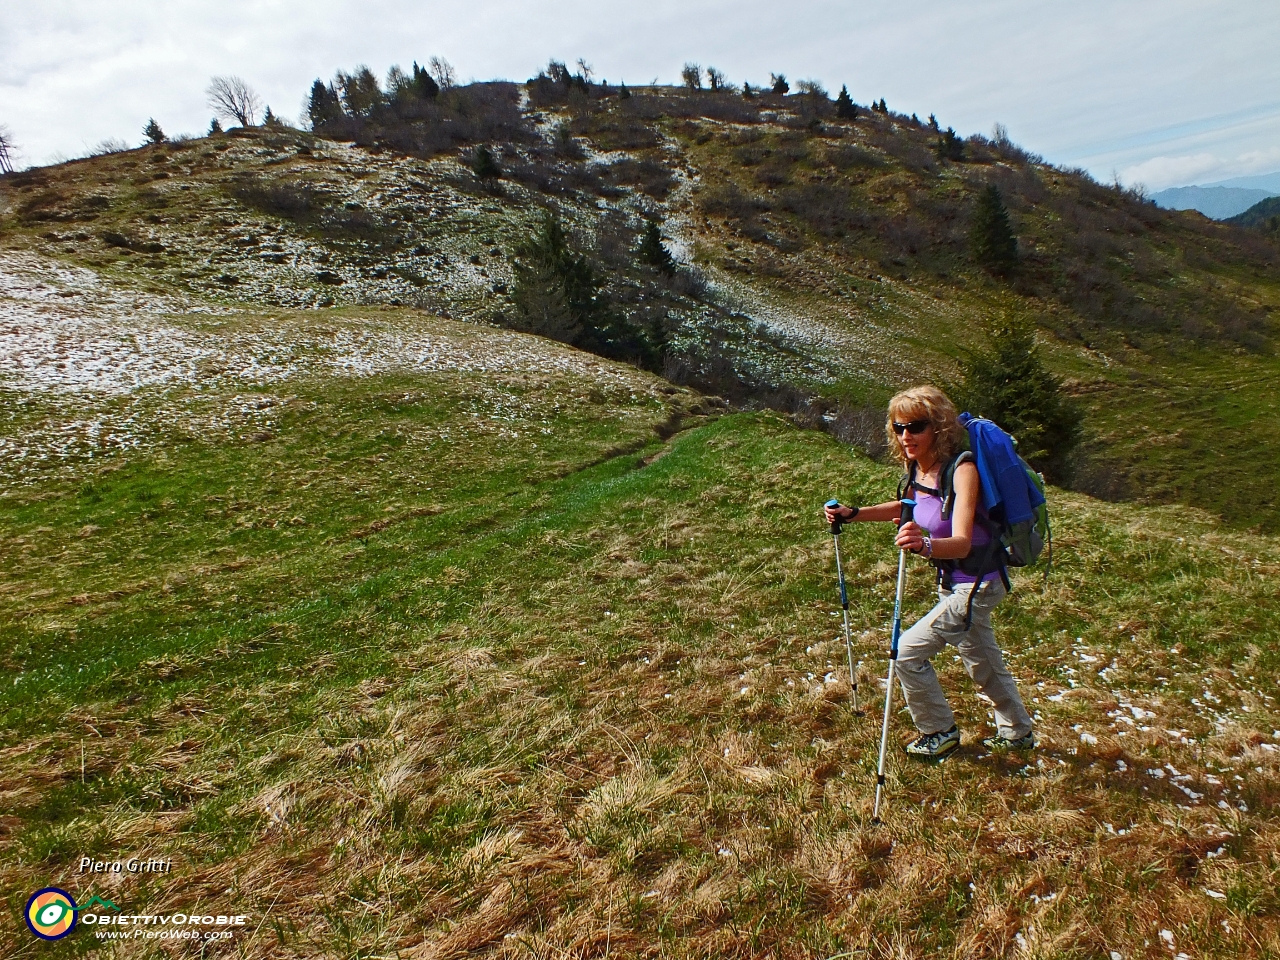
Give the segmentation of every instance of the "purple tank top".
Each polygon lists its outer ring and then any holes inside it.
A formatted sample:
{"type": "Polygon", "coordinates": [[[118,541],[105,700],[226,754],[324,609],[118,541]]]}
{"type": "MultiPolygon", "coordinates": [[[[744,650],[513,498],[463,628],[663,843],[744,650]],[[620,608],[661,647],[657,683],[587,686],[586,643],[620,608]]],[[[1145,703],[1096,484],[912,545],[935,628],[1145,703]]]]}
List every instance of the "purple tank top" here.
{"type": "MultiPolygon", "coordinates": [[[[932,538],[944,538],[952,536],[952,520],[942,518],[942,499],[926,492],[914,486],[912,495],[917,505],[914,512],[915,522],[932,538]]],[[[991,538],[987,531],[975,520],[971,536],[971,552],[975,552],[990,543],[991,538]]],[[[972,583],[979,579],[956,569],[952,575],[952,581],[958,583],[972,583]]],[[[998,570],[985,575],[980,579],[987,581],[1001,578],[998,570]]]]}

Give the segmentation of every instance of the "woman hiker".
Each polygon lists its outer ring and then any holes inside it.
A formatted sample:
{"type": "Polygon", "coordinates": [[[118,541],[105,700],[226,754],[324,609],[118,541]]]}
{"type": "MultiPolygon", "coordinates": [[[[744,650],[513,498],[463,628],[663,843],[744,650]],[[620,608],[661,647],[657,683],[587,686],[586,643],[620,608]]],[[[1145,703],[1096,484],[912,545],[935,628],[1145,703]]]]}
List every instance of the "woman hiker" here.
{"type": "MultiPolygon", "coordinates": [[[[997,735],[982,741],[987,750],[1026,750],[1035,747],[1032,722],[994,638],[990,612],[1006,594],[1004,578],[979,510],[980,476],[970,454],[960,451],[965,433],[952,402],[934,386],[918,386],[899,393],[890,400],[887,428],[890,449],[907,470],[903,496],[916,500],[914,521],[900,525],[895,544],[932,562],[938,567],[939,603],[900,637],[897,671],[909,711],[921,735],[905,747],[908,754],[923,759],[941,759],[960,745],[961,736],[930,659],[948,644],[954,645],[969,675],[995,706],[997,735]],[[953,468],[954,504],[948,509],[942,498],[946,471],[953,468]]],[[[842,506],[826,509],[826,521],[900,521],[901,504],[896,500],[862,508],[842,506]]]]}

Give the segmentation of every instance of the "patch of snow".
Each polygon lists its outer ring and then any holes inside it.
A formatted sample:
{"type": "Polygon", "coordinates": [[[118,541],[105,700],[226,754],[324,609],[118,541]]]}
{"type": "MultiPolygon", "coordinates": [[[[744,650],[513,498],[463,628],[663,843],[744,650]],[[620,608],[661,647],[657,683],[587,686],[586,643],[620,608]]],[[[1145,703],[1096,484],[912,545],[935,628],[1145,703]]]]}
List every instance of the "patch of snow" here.
{"type": "MultiPolygon", "coordinates": [[[[6,395],[7,423],[0,431],[0,481],[19,480],[32,469],[132,449],[163,432],[241,437],[271,428],[280,399],[253,392],[306,377],[365,377],[393,371],[475,373],[587,379],[595,386],[633,398],[648,393],[637,372],[565,346],[500,329],[429,319],[336,317],[240,311],[187,298],[132,291],[91,271],[27,252],[0,251],[0,391],[6,395]]],[[[514,396],[490,390],[475,415],[509,425],[529,418],[514,396]]]]}

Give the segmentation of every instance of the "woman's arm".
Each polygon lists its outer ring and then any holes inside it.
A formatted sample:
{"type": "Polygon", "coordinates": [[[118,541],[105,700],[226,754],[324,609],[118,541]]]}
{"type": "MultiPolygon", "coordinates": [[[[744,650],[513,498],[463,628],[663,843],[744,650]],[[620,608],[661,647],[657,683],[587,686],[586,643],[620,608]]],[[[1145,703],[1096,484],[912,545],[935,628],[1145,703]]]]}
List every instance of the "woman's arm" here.
{"type": "Polygon", "coordinates": [[[859,521],[897,521],[900,517],[901,503],[896,500],[871,506],[857,507],[842,506],[835,509],[824,507],[824,514],[828,523],[833,523],[838,518],[844,523],[859,521]]]}

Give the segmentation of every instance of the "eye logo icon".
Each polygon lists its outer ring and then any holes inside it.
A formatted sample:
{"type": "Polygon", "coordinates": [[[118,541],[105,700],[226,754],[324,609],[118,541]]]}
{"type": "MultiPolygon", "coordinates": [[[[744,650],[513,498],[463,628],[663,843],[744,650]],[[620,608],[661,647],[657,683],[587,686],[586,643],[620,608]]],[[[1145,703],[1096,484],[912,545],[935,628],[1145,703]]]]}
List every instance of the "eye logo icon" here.
{"type": "Polygon", "coordinates": [[[25,916],[27,924],[34,935],[44,940],[58,940],[69,934],[75,927],[77,906],[70,894],[58,888],[50,887],[36,891],[28,901],[25,916]]]}

